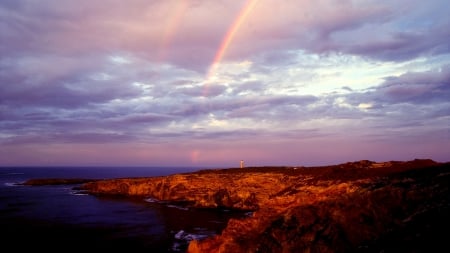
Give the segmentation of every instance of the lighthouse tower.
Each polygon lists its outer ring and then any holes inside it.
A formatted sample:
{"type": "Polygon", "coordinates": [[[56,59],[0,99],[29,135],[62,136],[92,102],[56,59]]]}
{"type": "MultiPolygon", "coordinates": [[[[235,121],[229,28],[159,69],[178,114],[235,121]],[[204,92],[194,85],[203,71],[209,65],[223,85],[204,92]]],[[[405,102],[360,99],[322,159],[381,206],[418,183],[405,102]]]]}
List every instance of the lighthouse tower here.
{"type": "Polygon", "coordinates": [[[242,160],[240,160],[240,168],[244,168],[244,161],[242,160]]]}

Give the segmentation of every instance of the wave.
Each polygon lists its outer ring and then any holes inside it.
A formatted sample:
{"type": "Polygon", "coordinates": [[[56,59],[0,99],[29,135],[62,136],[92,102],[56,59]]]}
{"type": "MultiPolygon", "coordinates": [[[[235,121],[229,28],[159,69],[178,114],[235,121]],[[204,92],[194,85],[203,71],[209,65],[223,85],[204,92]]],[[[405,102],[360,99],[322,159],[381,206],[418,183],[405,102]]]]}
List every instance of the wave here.
{"type": "Polygon", "coordinates": [[[169,206],[167,207],[175,208],[180,210],[184,210],[187,211],[190,209],[188,207],[184,207],[170,204],[166,206],[169,206]]]}
{"type": "Polygon", "coordinates": [[[190,241],[195,240],[201,240],[212,236],[216,234],[204,228],[193,228],[198,232],[194,233],[189,233],[183,230],[178,231],[174,236],[176,240],[173,244],[172,246],[172,250],[176,252],[180,252],[184,250],[185,250],[190,241]]]}
{"type": "Polygon", "coordinates": [[[23,186],[22,183],[18,182],[5,182],[4,185],[8,187],[12,187],[23,186]]]}
{"type": "Polygon", "coordinates": [[[144,201],[151,203],[160,203],[160,201],[154,198],[148,197],[149,198],[145,198],[144,201]]]}
{"type": "Polygon", "coordinates": [[[87,191],[79,190],[74,190],[69,193],[72,195],[82,196],[89,195],[87,191]]]}
{"type": "Polygon", "coordinates": [[[0,176],[17,175],[23,175],[26,173],[20,172],[9,172],[7,173],[1,173],[0,176]]]}

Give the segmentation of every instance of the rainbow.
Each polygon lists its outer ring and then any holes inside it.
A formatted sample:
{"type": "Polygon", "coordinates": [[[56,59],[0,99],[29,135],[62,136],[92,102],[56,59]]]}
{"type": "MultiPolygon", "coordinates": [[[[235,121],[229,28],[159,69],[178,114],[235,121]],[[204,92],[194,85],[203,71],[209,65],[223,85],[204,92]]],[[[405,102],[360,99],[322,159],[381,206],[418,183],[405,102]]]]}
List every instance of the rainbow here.
{"type": "Polygon", "coordinates": [[[214,75],[224,56],[234,37],[242,24],[246,19],[254,8],[259,0],[248,0],[245,4],[241,9],[241,10],[228,30],[219,47],[216,53],[213,61],[208,71],[205,81],[203,96],[207,96],[208,92],[208,88],[212,78],[214,75]]]}
{"type": "Polygon", "coordinates": [[[168,21],[165,26],[164,33],[160,42],[159,47],[159,52],[157,58],[157,62],[162,62],[166,58],[167,50],[178,28],[182,18],[186,11],[189,6],[188,0],[181,0],[176,2],[176,6],[170,9],[174,10],[168,21]]]}

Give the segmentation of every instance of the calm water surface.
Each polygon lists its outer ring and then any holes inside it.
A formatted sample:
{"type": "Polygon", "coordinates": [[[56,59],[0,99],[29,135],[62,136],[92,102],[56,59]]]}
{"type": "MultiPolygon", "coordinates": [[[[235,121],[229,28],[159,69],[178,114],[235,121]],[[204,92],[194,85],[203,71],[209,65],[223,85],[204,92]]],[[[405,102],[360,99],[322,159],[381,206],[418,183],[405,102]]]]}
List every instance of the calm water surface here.
{"type": "Polygon", "coordinates": [[[101,179],[127,177],[141,177],[160,176],[183,172],[195,171],[201,168],[107,168],[103,167],[87,168],[66,167],[62,168],[29,167],[25,168],[5,168],[0,168],[0,224],[2,231],[2,246],[20,250],[30,249],[61,252],[98,249],[103,250],[126,250],[126,252],[184,252],[188,242],[194,238],[200,239],[220,233],[230,218],[240,218],[246,214],[227,211],[190,209],[142,199],[99,197],[79,193],[73,190],[76,185],[48,186],[22,186],[17,184],[32,178],[86,178],[101,179]]]}

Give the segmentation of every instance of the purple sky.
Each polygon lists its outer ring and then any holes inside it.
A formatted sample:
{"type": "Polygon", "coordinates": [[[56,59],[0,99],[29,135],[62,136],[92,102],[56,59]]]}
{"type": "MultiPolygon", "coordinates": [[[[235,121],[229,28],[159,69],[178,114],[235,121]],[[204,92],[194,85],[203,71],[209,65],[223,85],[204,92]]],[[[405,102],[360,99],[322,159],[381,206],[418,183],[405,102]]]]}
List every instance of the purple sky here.
{"type": "Polygon", "coordinates": [[[303,1],[256,0],[240,1],[198,0],[108,0],[102,1],[80,0],[0,0],[0,166],[18,165],[197,166],[238,167],[241,159],[248,165],[324,165],[365,159],[379,161],[431,158],[436,161],[450,161],[450,20],[448,0],[350,1],[303,1]]]}

